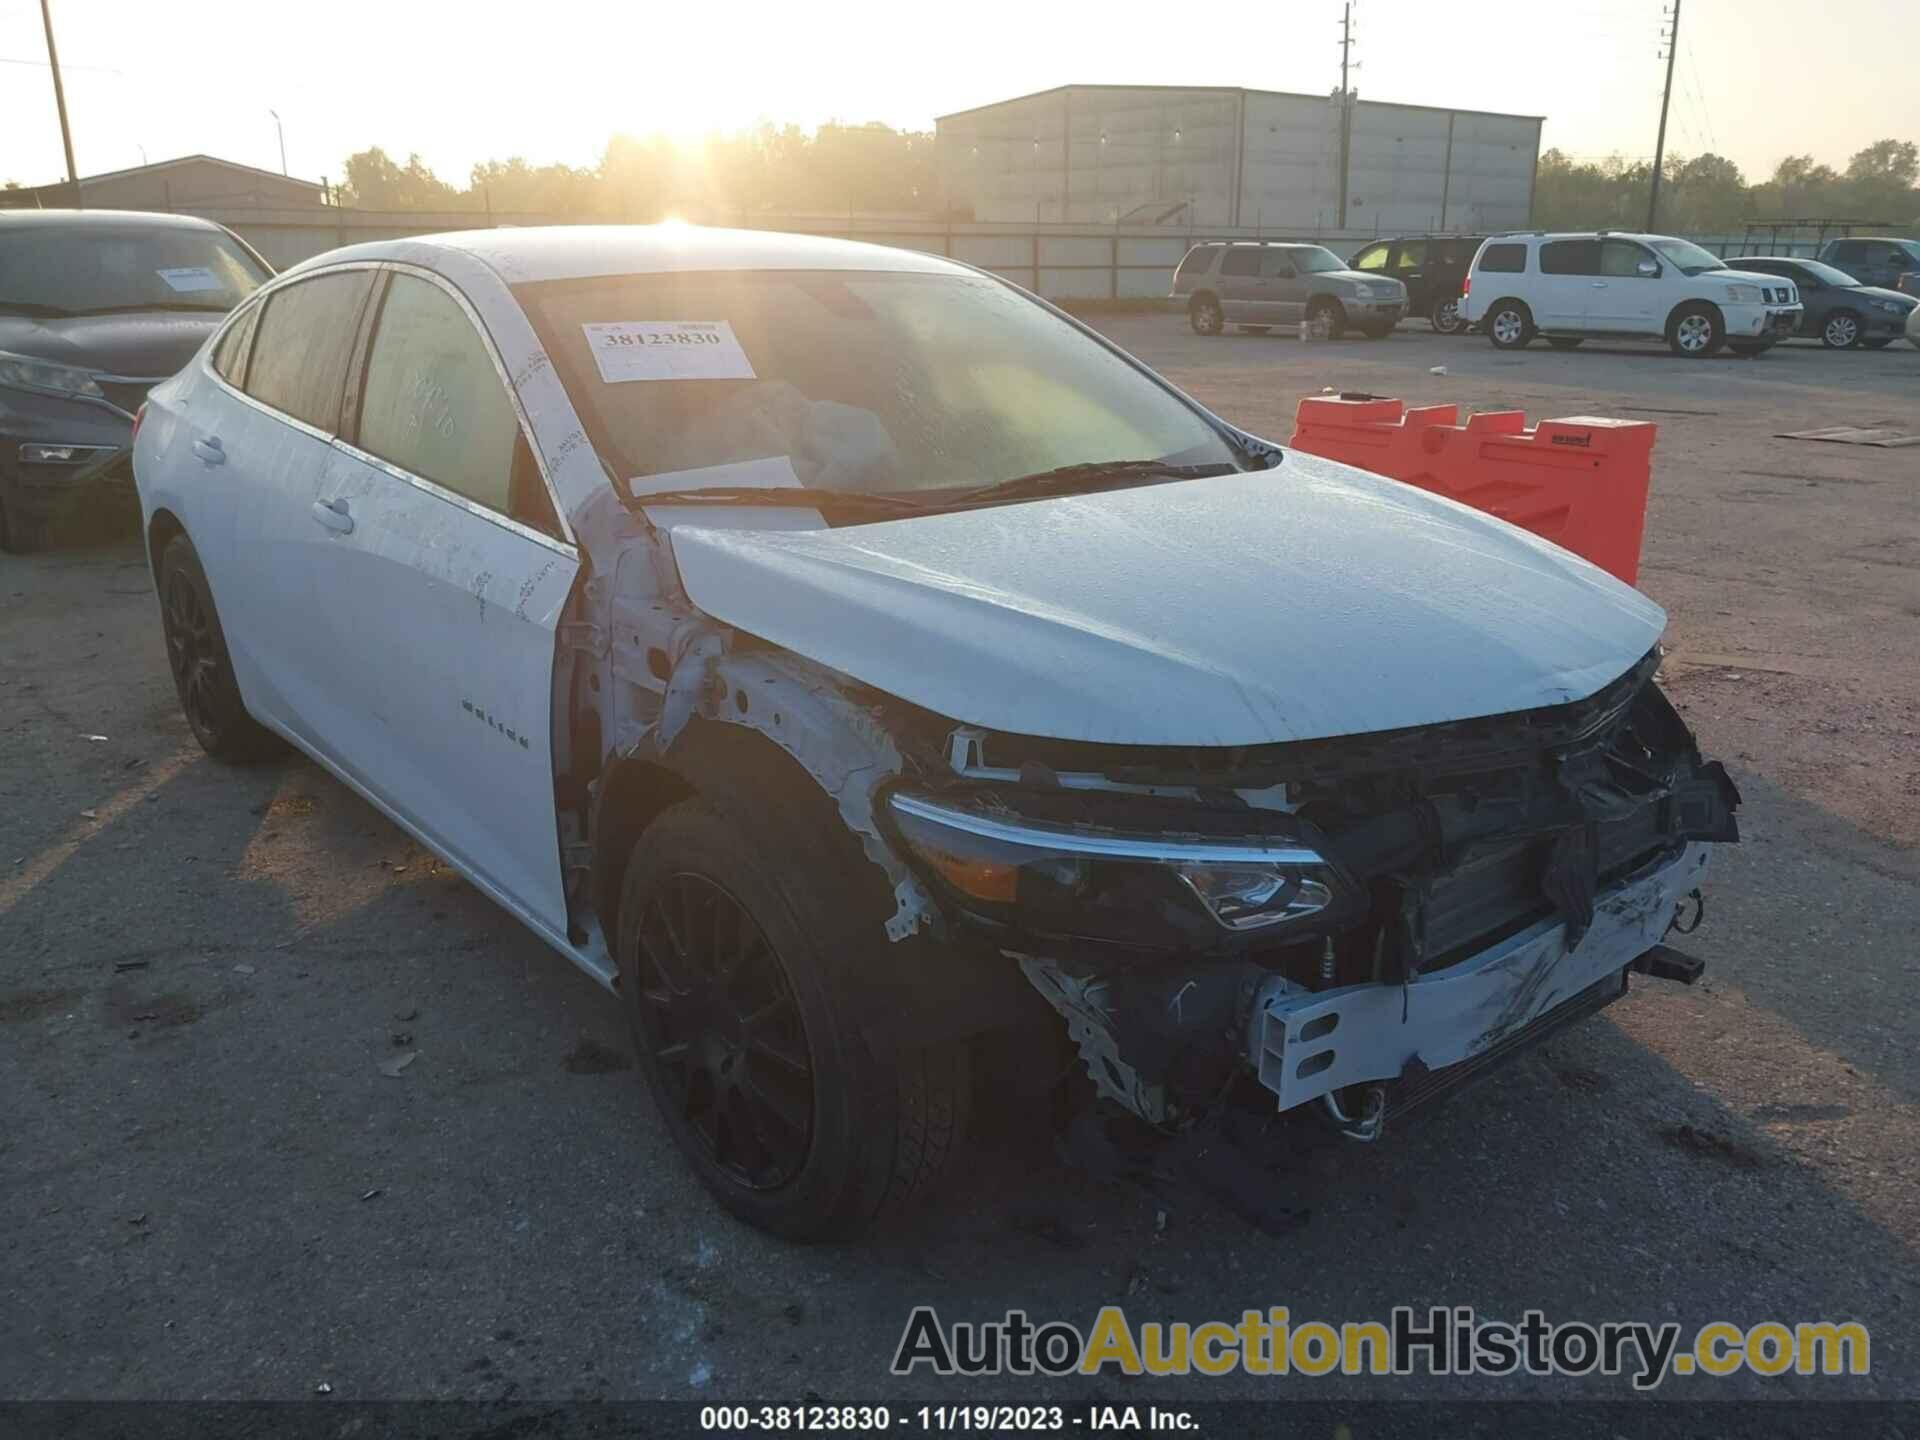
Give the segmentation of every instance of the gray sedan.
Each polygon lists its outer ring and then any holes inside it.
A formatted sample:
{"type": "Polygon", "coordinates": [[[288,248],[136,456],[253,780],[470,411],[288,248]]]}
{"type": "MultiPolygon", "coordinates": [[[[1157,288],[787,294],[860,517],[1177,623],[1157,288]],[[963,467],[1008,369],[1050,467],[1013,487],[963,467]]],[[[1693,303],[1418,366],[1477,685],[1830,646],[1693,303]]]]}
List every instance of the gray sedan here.
{"type": "Polygon", "coordinates": [[[1862,348],[1879,350],[1901,336],[1920,300],[1896,291],[1862,284],[1853,276],[1824,262],[1800,258],[1743,256],[1730,258],[1727,263],[1735,268],[1779,276],[1794,281],[1799,288],[1804,312],[1797,335],[1819,339],[1830,349],[1862,348]]]}

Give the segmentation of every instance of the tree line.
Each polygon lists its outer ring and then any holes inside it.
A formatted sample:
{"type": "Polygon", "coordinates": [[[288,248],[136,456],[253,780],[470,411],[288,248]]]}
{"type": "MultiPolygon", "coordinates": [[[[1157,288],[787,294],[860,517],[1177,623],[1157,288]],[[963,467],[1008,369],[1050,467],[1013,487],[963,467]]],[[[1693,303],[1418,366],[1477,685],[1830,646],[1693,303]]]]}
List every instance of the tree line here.
{"type": "MultiPolygon", "coordinates": [[[[1663,166],[1657,225],[1661,231],[1708,234],[1737,229],[1750,220],[1828,217],[1880,222],[1912,232],[1920,225],[1920,147],[1912,140],[1882,139],[1852,155],[1843,173],[1804,154],[1780,160],[1767,180],[1750,184],[1735,163],[1712,152],[1689,158],[1669,157],[1663,166]]],[[[1646,223],[1652,164],[1612,159],[1580,164],[1554,148],[1541,153],[1535,184],[1532,224],[1546,229],[1641,229],[1646,223]]]]}
{"type": "Polygon", "coordinates": [[[691,220],[750,214],[929,214],[941,208],[933,132],[898,131],[876,124],[828,124],[809,134],[798,126],[763,124],[751,130],[687,143],[660,136],[613,136],[595,166],[534,165],[519,157],[476,164],[464,188],[441,179],[414,153],[403,164],[376,146],[348,157],[338,195],[340,203],[362,209],[484,211],[496,214],[530,213],[651,221],[673,214],[691,220]]]}
{"type": "MultiPolygon", "coordinates": [[[[342,204],[372,210],[480,211],[508,217],[517,213],[650,221],[672,214],[693,220],[762,214],[941,214],[943,201],[932,133],[871,125],[826,124],[814,132],[772,124],[688,143],[661,137],[614,136],[594,166],[535,165],[520,157],[475,164],[464,187],[441,179],[414,153],[402,163],[377,146],[349,156],[337,195],[342,204]]],[[[1764,218],[1846,217],[1920,230],[1920,147],[1912,140],[1883,139],[1855,153],[1841,172],[1804,154],[1781,159],[1768,179],[1750,183],[1735,162],[1715,153],[1669,157],[1663,166],[1658,228],[1685,233],[1719,233],[1764,218]]],[[[1556,229],[1639,228],[1645,225],[1652,165],[1620,158],[1582,162],[1551,148],[1538,158],[1532,224],[1556,229]]]]}

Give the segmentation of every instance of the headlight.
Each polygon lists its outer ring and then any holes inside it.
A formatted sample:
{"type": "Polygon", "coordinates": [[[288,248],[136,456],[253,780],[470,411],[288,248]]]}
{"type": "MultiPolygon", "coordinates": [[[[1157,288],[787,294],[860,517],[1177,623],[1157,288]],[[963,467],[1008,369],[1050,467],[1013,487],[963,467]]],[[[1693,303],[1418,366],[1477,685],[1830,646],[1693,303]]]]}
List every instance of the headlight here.
{"type": "Polygon", "coordinates": [[[1760,303],[1762,299],[1761,288],[1755,285],[1731,284],[1725,287],[1723,298],[1730,303],[1760,303]]]}
{"type": "Polygon", "coordinates": [[[104,394],[87,370],[0,351],[0,385],[61,395],[105,398],[104,394]]]}
{"type": "MultiPolygon", "coordinates": [[[[894,828],[910,854],[955,903],[979,917],[1029,931],[1073,935],[1137,946],[1166,948],[1216,944],[1228,934],[1272,934],[1306,930],[1344,913],[1349,892],[1332,864],[1299,833],[1304,829],[1280,812],[1231,812],[1233,822],[1250,831],[1262,823],[1273,827],[1271,835],[1221,836],[1090,828],[896,793],[888,801],[894,828]]],[[[1092,797],[1077,791],[1076,806],[1092,797]]]]}
{"type": "Polygon", "coordinates": [[[1881,300],[1874,302],[1876,306],[1884,311],[1898,315],[1904,314],[1914,306],[1891,300],[1881,300]]]}

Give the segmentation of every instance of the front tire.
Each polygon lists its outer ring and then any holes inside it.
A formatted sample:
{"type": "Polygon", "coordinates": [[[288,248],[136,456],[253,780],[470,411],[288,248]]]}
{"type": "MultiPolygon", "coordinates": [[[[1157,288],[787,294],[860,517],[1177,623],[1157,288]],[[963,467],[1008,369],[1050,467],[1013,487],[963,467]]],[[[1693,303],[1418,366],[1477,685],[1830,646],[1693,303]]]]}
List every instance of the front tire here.
{"type": "Polygon", "coordinates": [[[621,987],[647,1084],[679,1149],[720,1204],[748,1223],[794,1240],[809,1240],[845,1231],[912,1202],[932,1187],[963,1138],[970,1094],[968,1051],[963,1041],[903,1049],[883,1059],[861,1034],[861,967],[890,960],[884,924],[894,905],[881,877],[833,814],[793,796],[794,782],[776,774],[750,798],[719,786],[665,810],[646,830],[626,866],[618,924],[621,987]]]}
{"type": "Polygon", "coordinates": [[[1862,343],[1860,316],[1849,310],[1836,310],[1828,316],[1822,327],[1820,338],[1825,347],[1831,349],[1857,349],[1862,343]]]}
{"type": "Polygon", "coordinates": [[[1669,321],[1667,336],[1670,348],[1676,356],[1691,359],[1703,359],[1713,356],[1722,348],[1726,340],[1724,323],[1717,309],[1709,305],[1697,303],[1686,305],[1677,310],[1669,321]]]}
{"type": "Polygon", "coordinates": [[[1436,299],[1431,309],[1429,317],[1433,329],[1440,334],[1451,335],[1459,333],[1465,329],[1465,323],[1459,313],[1459,296],[1436,299]]]}
{"type": "Polygon", "coordinates": [[[159,591],[168,661],[184,716],[203,750],[217,760],[236,762],[266,758],[282,752],[285,743],[249,716],[241,697],[211,591],[193,545],[184,533],[175,535],[163,549],[158,570],[159,591]]]}
{"type": "Polygon", "coordinates": [[[1188,309],[1190,324],[1196,334],[1211,337],[1220,335],[1224,328],[1224,315],[1217,299],[1211,295],[1204,294],[1193,297],[1188,309]]]}
{"type": "Polygon", "coordinates": [[[1520,300],[1502,299],[1490,307],[1482,326],[1495,348],[1505,350],[1517,350],[1529,345],[1537,332],[1529,308],[1520,300]]]}
{"type": "Polygon", "coordinates": [[[1306,313],[1306,318],[1316,331],[1323,333],[1330,340],[1339,340],[1346,330],[1346,317],[1343,306],[1336,300],[1326,297],[1313,301],[1306,313]]]}

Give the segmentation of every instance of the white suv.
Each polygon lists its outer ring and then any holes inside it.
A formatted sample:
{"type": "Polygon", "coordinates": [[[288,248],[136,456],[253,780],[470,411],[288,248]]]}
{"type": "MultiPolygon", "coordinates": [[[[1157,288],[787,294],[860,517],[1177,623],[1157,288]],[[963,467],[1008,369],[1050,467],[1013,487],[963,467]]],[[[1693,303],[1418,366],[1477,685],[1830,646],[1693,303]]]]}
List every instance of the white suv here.
{"type": "Polygon", "coordinates": [[[1727,347],[1737,354],[1755,356],[1796,331],[1802,313],[1795,286],[1777,277],[1731,269],[1705,249],[1679,238],[1603,231],[1566,234],[1510,234],[1488,238],[1475,255],[1460,305],[1460,316],[1502,349],[1520,349],[1540,334],[1555,348],[1571,349],[1590,336],[1664,338],[1676,355],[1701,359],[1727,347]]]}

